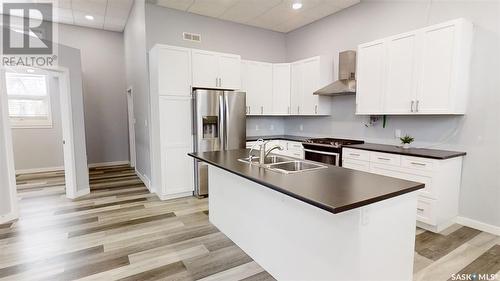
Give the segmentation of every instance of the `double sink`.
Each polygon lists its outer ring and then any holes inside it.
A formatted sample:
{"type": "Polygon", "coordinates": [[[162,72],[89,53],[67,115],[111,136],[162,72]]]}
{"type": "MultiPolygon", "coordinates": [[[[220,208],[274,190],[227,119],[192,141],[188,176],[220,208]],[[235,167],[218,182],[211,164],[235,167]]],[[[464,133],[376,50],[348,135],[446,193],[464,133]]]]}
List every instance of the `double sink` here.
{"type": "Polygon", "coordinates": [[[260,160],[258,156],[243,158],[237,160],[248,164],[253,165],[259,166],[269,170],[279,172],[285,174],[289,174],[302,172],[321,169],[327,168],[327,166],[322,165],[312,162],[274,155],[270,155],[264,158],[264,164],[260,165],[260,160]]]}

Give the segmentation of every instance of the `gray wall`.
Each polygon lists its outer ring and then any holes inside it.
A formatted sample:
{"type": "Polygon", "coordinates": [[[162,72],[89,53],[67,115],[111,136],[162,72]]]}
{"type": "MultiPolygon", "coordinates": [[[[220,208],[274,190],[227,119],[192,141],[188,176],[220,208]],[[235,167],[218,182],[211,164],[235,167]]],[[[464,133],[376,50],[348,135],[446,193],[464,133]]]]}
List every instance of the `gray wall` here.
{"type": "Polygon", "coordinates": [[[133,87],[134,108],[134,112],[136,120],[135,130],[136,150],[137,159],[136,168],[139,173],[150,179],[150,161],[149,138],[149,130],[147,126],[149,123],[149,85],[147,56],[146,45],[146,37],[145,14],[144,0],[135,1],[126,26],[124,32],[125,58],[127,83],[127,87],[133,87]]]}
{"type": "Polygon", "coordinates": [[[62,139],[62,132],[59,85],[58,78],[48,74],[49,89],[52,118],[52,128],[12,128],[12,137],[16,171],[23,170],[46,168],[63,168],[64,164],[64,159],[62,139]]]}
{"type": "Polygon", "coordinates": [[[167,44],[177,46],[229,53],[233,53],[241,55],[243,59],[273,62],[282,62],[286,59],[285,39],[285,35],[281,33],[261,29],[203,16],[187,13],[150,4],[146,4],[146,13],[147,47],[148,51],[156,44],[167,44]],[[182,38],[182,32],[190,32],[201,34],[202,39],[200,43],[185,41],[182,38]]]}
{"type": "MultiPolygon", "coordinates": [[[[460,17],[465,17],[475,24],[475,35],[473,49],[473,61],[471,67],[471,90],[469,96],[467,115],[463,116],[423,117],[388,117],[388,128],[381,128],[381,123],[367,129],[364,125],[368,118],[354,115],[355,105],[354,97],[346,97],[332,98],[333,115],[328,118],[285,118],[285,132],[289,134],[346,137],[351,137],[384,143],[398,143],[393,134],[396,128],[416,137],[416,146],[430,146],[438,148],[462,150],[468,153],[464,161],[459,215],[489,224],[500,226],[500,134],[497,128],[500,121],[498,110],[500,104],[498,71],[500,67],[499,54],[500,23],[499,2],[493,1],[435,1],[431,6],[429,1],[373,1],[364,2],[292,32],[286,35],[287,59],[294,60],[310,56],[321,55],[327,66],[337,71],[337,62],[338,52],[347,49],[355,49],[358,44],[379,38],[460,17]],[[298,130],[302,123],[304,131],[298,130]]],[[[333,72],[329,76],[333,80],[333,72]]]]}
{"type": "Polygon", "coordinates": [[[128,127],[125,66],[123,33],[95,29],[62,24],[58,24],[58,39],[60,43],[80,50],[82,70],[85,119],[88,163],[97,163],[129,160],[128,127]]]}

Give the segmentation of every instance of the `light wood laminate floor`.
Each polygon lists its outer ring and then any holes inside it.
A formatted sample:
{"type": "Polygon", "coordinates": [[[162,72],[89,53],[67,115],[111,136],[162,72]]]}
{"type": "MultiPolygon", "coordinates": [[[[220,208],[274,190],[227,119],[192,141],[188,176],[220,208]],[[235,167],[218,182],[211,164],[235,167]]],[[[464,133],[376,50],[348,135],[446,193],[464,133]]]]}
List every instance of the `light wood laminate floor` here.
{"type": "MultiPolygon", "coordinates": [[[[124,165],[90,169],[91,194],[77,200],[66,199],[64,195],[64,172],[57,172],[22,175],[17,176],[21,218],[16,222],[0,225],[0,280],[246,280],[261,281],[274,279],[231,241],[208,222],[208,203],[206,199],[186,198],[161,202],[154,194],[150,194],[131,168],[124,165]]],[[[456,225],[437,235],[417,228],[416,235],[415,280],[449,280],[452,273],[496,273],[500,271],[500,237],[465,227],[456,225]]]]}

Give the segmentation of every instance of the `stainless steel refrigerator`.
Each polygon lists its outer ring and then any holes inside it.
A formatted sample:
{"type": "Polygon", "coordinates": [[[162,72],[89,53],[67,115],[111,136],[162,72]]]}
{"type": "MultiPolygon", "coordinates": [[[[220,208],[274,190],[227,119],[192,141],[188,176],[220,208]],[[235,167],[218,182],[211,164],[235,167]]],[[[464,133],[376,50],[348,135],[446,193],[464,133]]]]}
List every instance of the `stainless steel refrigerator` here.
{"type": "MultiPolygon", "coordinates": [[[[194,105],[193,112],[193,120],[195,129],[194,140],[194,152],[200,152],[226,150],[246,148],[246,94],[242,92],[224,90],[202,89],[194,89],[193,94],[194,105]]],[[[195,161],[195,196],[204,196],[208,195],[208,165],[199,161],[195,161]]]]}

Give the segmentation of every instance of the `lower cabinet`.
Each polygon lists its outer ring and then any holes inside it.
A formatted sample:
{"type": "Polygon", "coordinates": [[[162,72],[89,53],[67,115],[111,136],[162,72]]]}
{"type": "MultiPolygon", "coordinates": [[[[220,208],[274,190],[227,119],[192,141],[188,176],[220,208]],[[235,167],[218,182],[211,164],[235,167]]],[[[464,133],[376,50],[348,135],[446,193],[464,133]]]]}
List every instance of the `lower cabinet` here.
{"type": "MultiPolygon", "coordinates": [[[[304,151],[301,142],[284,140],[270,140],[265,147],[268,149],[275,145],[280,145],[284,150],[273,150],[273,154],[300,159],[304,159],[304,151]]],[[[246,149],[250,149],[253,147],[257,152],[260,146],[256,145],[256,141],[250,141],[246,143],[246,149]]]]}
{"type": "Polygon", "coordinates": [[[348,148],[344,148],[342,156],[343,167],[366,172],[418,182],[425,184],[425,188],[419,191],[419,196],[417,206],[417,217],[418,225],[423,228],[431,231],[438,232],[453,224],[455,218],[458,214],[459,192],[461,177],[462,157],[458,157],[444,160],[440,160],[377,152],[348,148]]]}

